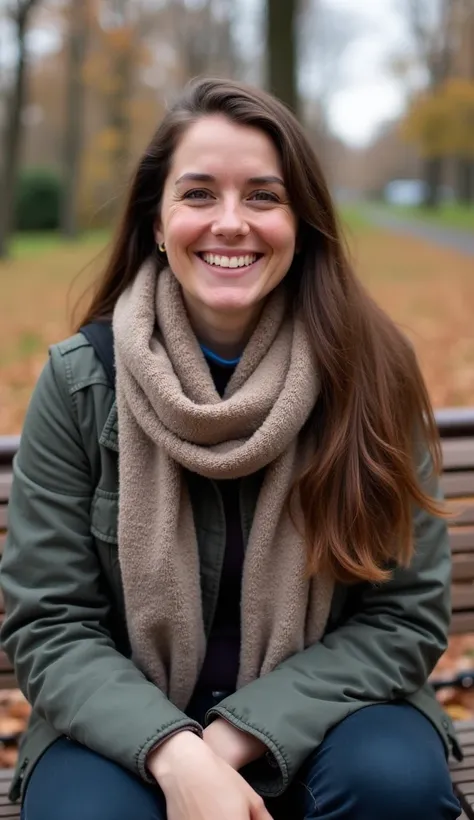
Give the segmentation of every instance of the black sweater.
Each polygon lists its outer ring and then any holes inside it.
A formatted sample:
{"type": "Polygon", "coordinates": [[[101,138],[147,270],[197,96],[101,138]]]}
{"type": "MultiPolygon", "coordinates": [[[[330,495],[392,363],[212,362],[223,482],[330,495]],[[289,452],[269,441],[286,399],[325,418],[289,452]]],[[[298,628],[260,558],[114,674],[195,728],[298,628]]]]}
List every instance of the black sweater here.
{"type": "MultiPolygon", "coordinates": [[[[241,627],[240,613],[241,586],[244,558],[244,547],[240,512],[239,479],[217,481],[224,508],[226,524],[226,546],[218,598],[214,620],[208,642],[206,655],[197,686],[197,691],[235,691],[239,664],[241,627]]],[[[223,395],[226,386],[234,370],[234,365],[222,365],[208,359],[208,363],[218,392],[223,395]]]]}

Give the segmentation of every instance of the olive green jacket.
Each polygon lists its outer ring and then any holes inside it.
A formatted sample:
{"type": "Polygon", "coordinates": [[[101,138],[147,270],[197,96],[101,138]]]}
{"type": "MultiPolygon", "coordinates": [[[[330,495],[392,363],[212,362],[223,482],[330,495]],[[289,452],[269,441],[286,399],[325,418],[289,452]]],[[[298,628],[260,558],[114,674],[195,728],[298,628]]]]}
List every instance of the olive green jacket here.
{"type": "MultiPolygon", "coordinates": [[[[0,574],[7,611],[1,637],[22,689],[34,710],[23,743],[11,797],[18,798],[38,757],[62,734],[112,759],[149,781],[145,758],[152,747],[180,726],[202,729],[179,710],[131,662],[117,547],[118,487],[118,453],[117,416],[114,393],[91,346],[80,333],[54,347],[31,400],[14,466],[14,477],[9,514],[9,532],[0,574]]],[[[440,709],[426,680],[446,646],[450,607],[450,554],[445,523],[422,512],[415,514],[416,556],[410,569],[398,569],[389,584],[337,586],[326,634],[321,642],[283,662],[277,669],[226,698],[206,716],[208,721],[218,715],[262,740],[270,753],[246,769],[250,782],[265,796],[281,795],[309,753],[316,749],[332,726],[364,706],[405,698],[424,713],[436,727],[449,751],[460,754],[449,719],[440,709]]],[[[225,519],[218,489],[212,481],[188,475],[201,561],[202,598],[206,631],[211,630],[225,546],[225,519]]],[[[244,541],[248,536],[258,493],[258,477],[242,480],[241,507],[244,541]]]]}

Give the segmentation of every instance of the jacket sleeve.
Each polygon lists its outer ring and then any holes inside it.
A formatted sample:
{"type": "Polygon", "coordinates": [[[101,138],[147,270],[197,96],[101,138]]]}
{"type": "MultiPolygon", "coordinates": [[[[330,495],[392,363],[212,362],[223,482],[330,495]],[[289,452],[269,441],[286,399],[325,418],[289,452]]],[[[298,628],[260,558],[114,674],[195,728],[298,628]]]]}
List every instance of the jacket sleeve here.
{"type": "Polygon", "coordinates": [[[148,681],[131,660],[117,650],[108,628],[109,616],[113,615],[90,528],[90,509],[94,489],[90,465],[83,447],[73,405],[60,357],[47,363],[34,392],[23,429],[20,448],[14,464],[14,477],[9,509],[8,537],[1,567],[1,584],[4,592],[6,615],[1,636],[5,650],[13,664],[20,687],[33,708],[58,732],[121,764],[150,782],[154,782],[146,769],[146,756],[153,747],[174,731],[189,728],[201,734],[202,728],[176,708],[155,685],[148,681]]]}
{"type": "MultiPolygon", "coordinates": [[[[450,583],[451,557],[445,521],[418,510],[414,516],[415,554],[410,568],[396,570],[389,582],[381,585],[361,584],[356,587],[357,605],[350,617],[331,631],[317,644],[289,658],[269,674],[251,683],[223,701],[208,713],[207,721],[220,716],[239,728],[259,738],[267,747],[270,755],[248,768],[249,778],[255,788],[266,796],[282,793],[304,761],[319,745],[332,727],[362,707],[407,697],[422,687],[446,647],[450,615],[450,583]]],[[[441,498],[437,482],[431,475],[431,464],[426,458],[420,470],[423,483],[429,482],[430,495],[441,498]]]]}

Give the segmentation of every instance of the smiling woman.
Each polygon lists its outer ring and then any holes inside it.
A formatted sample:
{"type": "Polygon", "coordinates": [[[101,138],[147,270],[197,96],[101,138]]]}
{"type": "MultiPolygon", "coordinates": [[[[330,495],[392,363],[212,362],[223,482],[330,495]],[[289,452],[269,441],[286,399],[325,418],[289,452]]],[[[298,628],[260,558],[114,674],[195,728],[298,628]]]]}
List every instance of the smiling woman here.
{"type": "Polygon", "coordinates": [[[429,820],[454,820],[461,812],[452,791],[445,755],[458,745],[426,681],[445,647],[449,620],[450,553],[438,486],[439,444],[427,393],[411,346],[362,288],[350,266],[321,168],[299,123],[283,105],[264,92],[225,80],[202,80],[190,85],[164,118],[136,170],[113,251],[79,333],[56,346],[34,392],[17,456],[1,575],[6,611],[1,639],[33,707],[31,724],[23,743],[12,795],[23,798],[24,820],[268,820],[272,817],[296,820],[418,820],[420,804],[429,820]]]}

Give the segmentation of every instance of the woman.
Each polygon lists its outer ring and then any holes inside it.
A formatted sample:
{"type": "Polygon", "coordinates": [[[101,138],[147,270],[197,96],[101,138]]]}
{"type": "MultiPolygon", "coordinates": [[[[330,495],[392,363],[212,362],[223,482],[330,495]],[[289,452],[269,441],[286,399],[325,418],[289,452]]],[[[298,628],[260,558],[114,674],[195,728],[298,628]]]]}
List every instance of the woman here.
{"type": "Polygon", "coordinates": [[[460,811],[450,783],[445,754],[459,751],[448,719],[440,711],[425,681],[445,647],[449,616],[449,548],[438,495],[439,444],[426,390],[411,347],[355,279],[344,251],[329,194],[309,143],[292,115],[268,94],[230,82],[205,80],[192,84],[165,117],[138,166],[112,256],[82,325],[113,320],[117,399],[100,354],[82,332],[54,347],[30,404],[16,465],[2,580],[7,610],[2,639],[34,713],[22,749],[12,797],[23,796],[23,820],[265,820],[270,817],[343,820],[418,818],[421,806],[429,820],[458,818],[460,811]]]}

